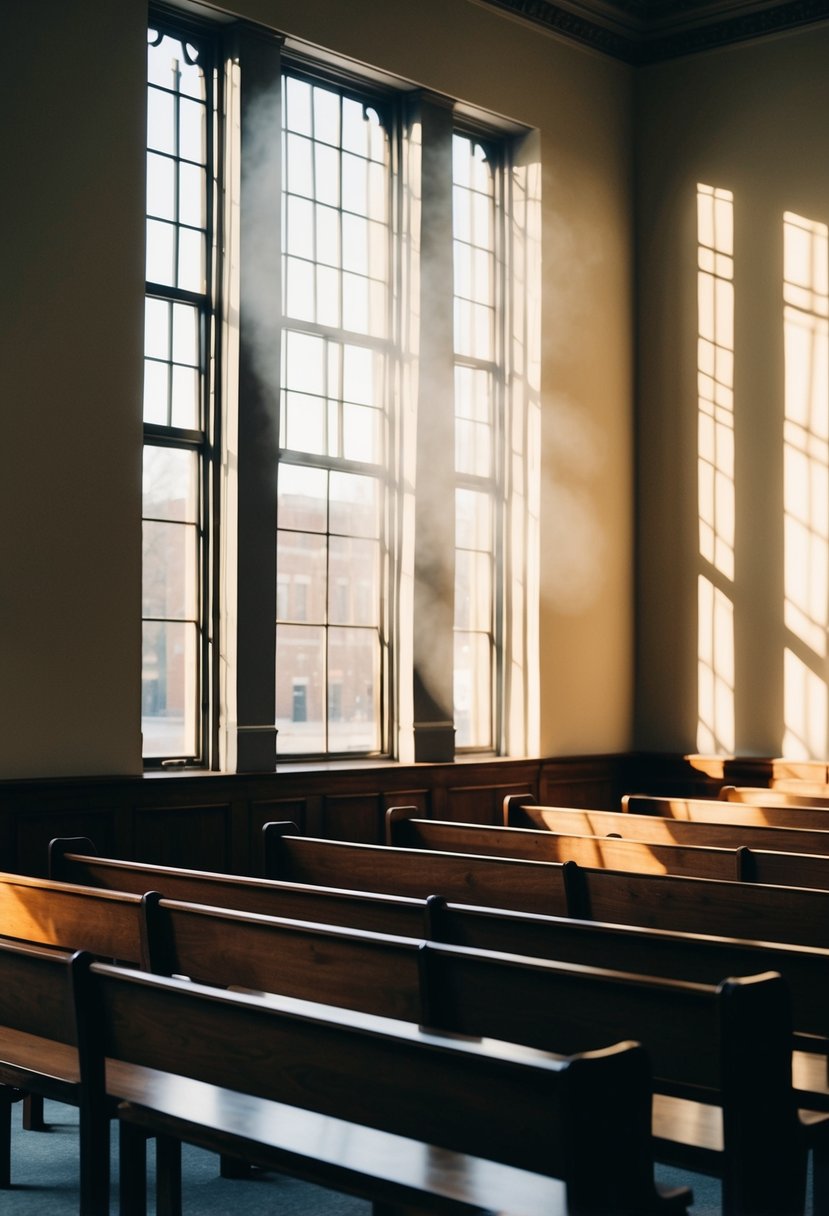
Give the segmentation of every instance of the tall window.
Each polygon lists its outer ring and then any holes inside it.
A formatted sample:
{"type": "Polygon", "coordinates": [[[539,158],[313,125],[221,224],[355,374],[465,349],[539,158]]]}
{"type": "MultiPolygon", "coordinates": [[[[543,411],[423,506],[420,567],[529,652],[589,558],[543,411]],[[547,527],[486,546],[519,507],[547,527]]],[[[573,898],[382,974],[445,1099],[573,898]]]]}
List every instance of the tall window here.
{"type": "Polygon", "coordinates": [[[458,133],[453,138],[453,193],[455,400],[455,602],[454,689],[456,744],[460,748],[492,749],[494,740],[494,691],[498,606],[497,563],[500,519],[497,500],[503,344],[500,332],[498,241],[501,215],[498,165],[480,140],[458,133]]]}
{"type": "Polygon", "coordinates": [[[697,188],[698,249],[698,451],[697,460],[700,571],[698,577],[698,709],[697,746],[700,751],[732,753],[734,749],[735,723],[734,587],[735,565],[734,376],[734,205],[732,192],[700,183],[697,188]]]}
{"type": "Polygon", "coordinates": [[[146,758],[263,769],[279,758],[382,756],[429,759],[429,749],[501,751],[508,719],[523,742],[531,609],[518,594],[505,643],[505,586],[523,587],[531,439],[527,405],[535,380],[533,308],[504,304],[532,297],[537,267],[522,264],[522,283],[509,281],[509,249],[526,247],[536,196],[529,152],[517,168],[510,136],[454,115],[451,101],[357,80],[284,46],[281,37],[245,23],[219,34],[162,15],[149,32],[145,382],[143,731],[146,758]],[[505,430],[510,417],[512,447],[507,485],[505,430]]]}
{"type": "Polygon", "coordinates": [[[211,265],[213,106],[209,40],[187,37],[160,24],[148,31],[148,74],[146,276],[144,390],[142,728],[144,757],[198,759],[205,755],[201,698],[206,683],[205,576],[206,562],[204,481],[208,426],[206,394],[211,313],[211,265]]]}
{"type": "Polygon", "coordinates": [[[276,714],[280,750],[290,753],[373,753],[384,750],[386,739],[383,689],[387,672],[386,557],[389,367],[392,354],[390,268],[390,136],[380,108],[346,92],[291,72],[283,76],[283,315],[277,553],[278,579],[294,588],[278,611],[276,651],[276,714]],[[296,692],[300,680],[305,691],[299,714],[296,692]]]}

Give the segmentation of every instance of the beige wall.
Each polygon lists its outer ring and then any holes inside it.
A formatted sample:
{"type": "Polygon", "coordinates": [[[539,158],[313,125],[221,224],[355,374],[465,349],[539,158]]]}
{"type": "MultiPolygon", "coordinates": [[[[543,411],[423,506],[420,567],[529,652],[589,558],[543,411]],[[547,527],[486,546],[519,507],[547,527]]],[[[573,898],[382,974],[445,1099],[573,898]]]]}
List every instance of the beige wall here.
{"type": "MultiPolygon", "coordinates": [[[[0,776],[137,772],[140,768],[140,508],[144,27],[147,6],[141,0],[43,0],[34,23],[27,5],[4,6],[6,45],[27,47],[6,66],[7,110],[15,115],[4,151],[3,232],[6,237],[2,386],[4,454],[0,515],[0,776]]],[[[542,571],[540,752],[599,752],[626,748],[632,741],[632,414],[631,69],[466,0],[422,0],[416,5],[376,0],[230,0],[236,13],[539,129],[543,160],[542,571]]]]}
{"type": "Polygon", "coordinates": [[[142,309],[142,83],[145,77],[145,5],[138,0],[83,0],[83,5],[47,0],[33,9],[25,3],[3,5],[2,32],[9,54],[2,85],[5,116],[0,221],[3,238],[3,290],[0,296],[2,449],[0,480],[0,777],[138,771],[140,767],[140,409],[142,309]]]}
{"type": "MultiPolygon", "coordinates": [[[[697,725],[697,578],[705,570],[698,556],[697,487],[697,398],[696,191],[698,182],[734,192],[735,266],[734,404],[736,525],[734,585],[729,589],[734,611],[734,748],[740,753],[777,755],[783,750],[786,719],[794,720],[794,705],[784,705],[783,654],[791,646],[824,687],[828,662],[801,645],[784,627],[782,442],[784,407],[783,313],[783,215],[787,210],[823,224],[829,223],[829,78],[829,29],[826,25],[648,68],[637,77],[638,261],[641,372],[639,397],[637,745],[642,748],[695,749],[697,725]]],[[[808,717],[819,755],[827,751],[825,723],[814,705],[808,717]]]]}

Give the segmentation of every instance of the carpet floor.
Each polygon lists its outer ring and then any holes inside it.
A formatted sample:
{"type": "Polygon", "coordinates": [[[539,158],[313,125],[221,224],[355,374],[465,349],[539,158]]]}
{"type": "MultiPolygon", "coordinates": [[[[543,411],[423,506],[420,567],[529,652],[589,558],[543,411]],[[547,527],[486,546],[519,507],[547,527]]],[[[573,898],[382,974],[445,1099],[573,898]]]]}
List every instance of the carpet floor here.
{"type": "MultiPolygon", "coordinates": [[[[371,1216],[371,1203],[269,1172],[246,1180],[221,1179],[216,1155],[190,1146],[183,1146],[183,1216],[257,1216],[274,1213],[284,1216],[371,1216]]],[[[0,1216],[78,1216],[77,1169],[77,1110],[60,1104],[46,1102],[46,1118],[51,1128],[46,1132],[24,1132],[21,1127],[21,1103],[13,1106],[12,1189],[0,1192],[0,1216]]],[[[720,1216],[720,1189],[718,1181],[658,1165],[656,1178],[667,1185],[690,1184],[695,1194],[689,1216],[720,1216]]],[[[113,1178],[117,1177],[117,1148],[113,1145],[113,1178]]],[[[112,1212],[117,1212],[116,1192],[113,1186],[112,1212]]],[[[152,1147],[148,1155],[152,1169],[152,1147]]]]}

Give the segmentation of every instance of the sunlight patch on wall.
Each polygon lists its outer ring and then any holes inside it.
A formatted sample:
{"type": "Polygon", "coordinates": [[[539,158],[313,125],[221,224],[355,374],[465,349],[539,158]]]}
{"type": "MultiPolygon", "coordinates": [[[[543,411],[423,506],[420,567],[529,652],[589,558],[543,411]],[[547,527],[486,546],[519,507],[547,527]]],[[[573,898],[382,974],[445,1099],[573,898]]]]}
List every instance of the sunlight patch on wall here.
{"type": "Polygon", "coordinates": [[[698,714],[697,747],[700,752],[725,752],[733,754],[735,746],[735,712],[734,613],[732,601],[708,579],[701,575],[698,580],[698,714]]]}
{"type": "Polygon", "coordinates": [[[734,323],[733,192],[698,183],[697,194],[698,276],[698,490],[699,546],[702,568],[698,583],[698,713],[697,746],[700,751],[732,752],[735,744],[734,678],[734,617],[731,597],[735,568],[734,389],[734,323]]]}
{"type": "Polygon", "coordinates": [[[824,757],[827,745],[827,687],[821,673],[827,653],[827,629],[829,625],[829,228],[788,211],[784,216],[784,338],[785,360],[784,477],[784,622],[791,635],[792,649],[786,649],[784,660],[784,754],[799,758],[824,757]]]}
{"type": "Polygon", "coordinates": [[[784,705],[785,729],[782,745],[782,754],[793,759],[807,759],[825,755],[827,731],[827,684],[790,650],[786,649],[784,653],[784,680],[785,696],[784,705]]]}

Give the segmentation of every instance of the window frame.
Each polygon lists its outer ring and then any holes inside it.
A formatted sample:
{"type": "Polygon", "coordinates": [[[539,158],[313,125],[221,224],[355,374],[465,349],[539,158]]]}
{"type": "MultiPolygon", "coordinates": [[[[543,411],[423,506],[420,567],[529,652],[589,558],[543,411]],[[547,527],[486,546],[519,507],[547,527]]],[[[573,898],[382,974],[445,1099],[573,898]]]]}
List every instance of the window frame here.
{"type": "MultiPolygon", "coordinates": [[[[147,14],[148,48],[150,31],[197,47],[205,82],[205,142],[204,293],[145,279],[145,299],[161,299],[172,307],[178,302],[198,309],[199,380],[198,401],[201,427],[189,428],[143,421],[142,449],[154,447],[193,452],[198,459],[197,550],[196,661],[192,694],[196,720],[194,753],[142,754],[145,770],[182,766],[195,768],[214,767],[217,753],[217,725],[214,708],[218,655],[213,639],[217,636],[219,602],[215,591],[220,484],[218,459],[221,412],[218,398],[222,348],[217,336],[221,299],[218,252],[222,239],[218,184],[222,179],[223,115],[220,29],[162,5],[151,5],[147,14]]],[[[144,616],[142,605],[142,622],[157,619],[144,616]]]]}
{"type": "MultiPolygon", "coordinates": [[[[511,247],[514,229],[510,177],[517,129],[496,119],[480,122],[451,100],[423,93],[424,103],[447,111],[450,131],[483,144],[492,159],[495,195],[495,351],[491,365],[493,446],[491,477],[457,472],[454,455],[455,395],[452,387],[452,476],[445,484],[449,494],[464,486],[490,496],[492,516],[492,605],[489,631],[491,720],[489,745],[454,743],[457,707],[450,691],[450,722],[440,721],[440,706],[429,710],[434,721],[411,724],[411,682],[417,683],[416,654],[406,630],[419,627],[400,583],[410,576],[430,586],[431,573],[418,568],[417,554],[404,558],[408,527],[399,501],[405,477],[403,413],[415,404],[406,396],[404,364],[412,357],[404,340],[412,306],[406,259],[412,257],[406,210],[408,137],[422,97],[417,90],[340,66],[333,57],[319,59],[264,27],[200,20],[161,5],[150,5],[148,27],[211,51],[207,88],[206,292],[203,297],[148,282],[146,295],[200,305],[202,431],[144,423],[144,443],[196,452],[200,460],[198,731],[197,755],[144,757],[146,769],[182,765],[235,771],[270,770],[276,766],[276,635],[281,585],[291,601],[292,585],[280,583],[275,551],[279,526],[275,492],[260,493],[269,475],[260,455],[247,464],[257,420],[250,422],[250,350],[235,360],[226,350],[227,309],[233,308],[226,272],[246,219],[232,220],[227,175],[234,172],[231,130],[263,83],[289,75],[330,88],[378,111],[389,142],[387,337],[383,341],[360,334],[360,345],[384,350],[386,403],[382,416],[386,448],[380,470],[370,465],[385,498],[380,542],[379,669],[379,749],[359,752],[328,750],[329,671],[323,681],[326,750],[309,753],[278,751],[280,761],[306,765],[329,761],[404,760],[509,754],[506,737],[509,606],[506,595],[516,576],[511,570],[509,481],[511,394],[511,247]],[[269,664],[265,612],[236,611],[236,599],[255,598],[240,567],[256,566],[256,552],[247,552],[244,523],[257,513],[273,516],[272,555],[257,588],[269,600],[273,664],[269,664]],[[226,432],[233,432],[233,410],[240,430],[239,465],[257,485],[249,501],[240,488],[238,509],[228,509],[226,432]],[[451,736],[450,753],[433,757],[417,749],[417,725],[451,736]],[[226,649],[229,587],[234,578],[230,617],[236,625],[230,666],[226,649]],[[236,549],[230,574],[227,559],[228,532],[236,549]],[[232,100],[234,67],[242,76],[232,100]]],[[[354,331],[288,319],[282,308],[285,259],[282,185],[284,124],[279,103],[279,199],[273,199],[279,276],[275,314],[280,343],[290,329],[346,344],[354,331]]],[[[276,484],[281,466],[293,464],[338,471],[367,472],[361,461],[288,450],[281,432],[284,370],[279,352],[277,401],[253,400],[253,416],[276,412],[276,484]]],[[[451,544],[448,595],[453,600],[457,546],[451,544]]],[[[452,385],[459,358],[452,340],[450,362],[452,385]]],[[[451,656],[457,631],[452,610],[449,634],[451,656]]],[[[449,308],[454,309],[454,270],[450,271],[449,308]]],[[[450,172],[448,220],[452,230],[452,176],[450,172]]],[[[460,356],[460,364],[475,367],[480,363],[460,356]]],[[[327,593],[325,632],[330,628],[327,593]]]]}

